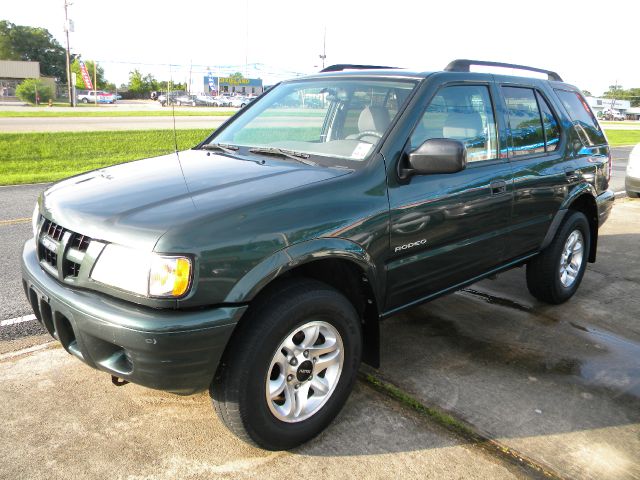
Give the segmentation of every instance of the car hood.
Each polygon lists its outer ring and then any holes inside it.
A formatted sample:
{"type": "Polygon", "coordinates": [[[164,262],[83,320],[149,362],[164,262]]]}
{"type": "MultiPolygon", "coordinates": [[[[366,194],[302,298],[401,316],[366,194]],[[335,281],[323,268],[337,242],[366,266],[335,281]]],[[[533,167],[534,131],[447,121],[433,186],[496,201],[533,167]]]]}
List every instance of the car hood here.
{"type": "Polygon", "coordinates": [[[152,251],[160,237],[170,229],[214,217],[262,200],[284,191],[347,174],[345,170],[309,166],[287,161],[270,160],[264,165],[199,150],[190,150],[179,153],[141,160],[88,172],[57,183],[44,192],[41,199],[41,212],[48,218],[68,229],[97,239],[152,251]]]}

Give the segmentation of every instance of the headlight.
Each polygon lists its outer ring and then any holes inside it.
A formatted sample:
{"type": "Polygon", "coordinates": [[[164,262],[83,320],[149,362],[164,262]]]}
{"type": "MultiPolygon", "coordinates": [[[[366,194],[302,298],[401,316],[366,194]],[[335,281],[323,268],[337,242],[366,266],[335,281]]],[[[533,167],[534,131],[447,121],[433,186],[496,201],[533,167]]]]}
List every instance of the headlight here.
{"type": "Polygon", "coordinates": [[[180,256],[162,256],[157,254],[144,252],[114,244],[110,244],[105,247],[91,273],[91,278],[101,283],[144,296],[161,297],[179,297],[185,294],[190,286],[191,272],[191,261],[188,257],[180,256]]]}
{"type": "Polygon", "coordinates": [[[32,216],[32,228],[34,237],[36,237],[38,232],[37,231],[39,216],[39,207],[38,203],[36,203],[32,216]]]}

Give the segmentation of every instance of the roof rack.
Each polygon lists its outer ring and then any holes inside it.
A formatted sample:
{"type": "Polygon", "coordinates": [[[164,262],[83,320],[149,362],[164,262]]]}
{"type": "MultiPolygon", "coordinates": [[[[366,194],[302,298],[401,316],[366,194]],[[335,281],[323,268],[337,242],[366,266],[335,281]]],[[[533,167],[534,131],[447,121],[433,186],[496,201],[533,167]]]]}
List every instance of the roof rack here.
{"type": "Polygon", "coordinates": [[[445,67],[444,71],[461,72],[470,72],[470,66],[473,65],[490,66],[523,70],[546,74],[547,74],[549,80],[552,80],[562,82],[562,78],[555,72],[543,69],[520,65],[497,62],[472,60],[466,59],[458,59],[451,62],[445,67]]]}
{"type": "Polygon", "coordinates": [[[396,69],[397,67],[382,66],[370,65],[344,64],[335,64],[337,65],[332,65],[325,68],[320,71],[320,73],[333,72],[341,71],[346,70],[357,70],[380,69],[396,69]]]}

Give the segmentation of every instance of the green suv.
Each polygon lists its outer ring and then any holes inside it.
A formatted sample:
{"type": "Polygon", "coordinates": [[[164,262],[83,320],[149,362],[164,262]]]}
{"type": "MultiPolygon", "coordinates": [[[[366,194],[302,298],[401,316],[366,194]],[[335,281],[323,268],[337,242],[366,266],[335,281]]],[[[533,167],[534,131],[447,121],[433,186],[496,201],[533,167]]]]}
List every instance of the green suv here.
{"type": "Polygon", "coordinates": [[[526,265],[527,286],[536,299],[556,305],[569,299],[580,285],[587,262],[595,261],[599,227],[606,220],[615,197],[608,188],[612,162],[606,138],[579,90],[565,83],[553,72],[515,65],[456,60],[440,72],[423,73],[369,66],[339,65],[315,75],[282,82],[251,103],[193,149],[88,172],[53,185],[40,196],[33,217],[34,238],[25,243],[22,260],[23,287],[38,319],[72,356],[113,376],[114,383],[132,382],[185,395],[208,388],[219,417],[237,435],[266,449],[288,449],[308,440],[325,428],[340,410],[352,389],[361,359],[374,367],[379,365],[379,322],[387,317],[513,267],[526,265]],[[469,72],[474,64],[533,70],[549,78],[543,79],[469,72]]]}

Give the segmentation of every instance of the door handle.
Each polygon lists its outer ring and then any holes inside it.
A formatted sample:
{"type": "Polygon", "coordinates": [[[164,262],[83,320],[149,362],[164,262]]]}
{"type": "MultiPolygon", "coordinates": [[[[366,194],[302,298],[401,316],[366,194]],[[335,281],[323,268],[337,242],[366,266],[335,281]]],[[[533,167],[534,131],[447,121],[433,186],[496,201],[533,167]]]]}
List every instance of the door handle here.
{"type": "Polygon", "coordinates": [[[490,185],[491,195],[501,195],[507,193],[507,183],[504,181],[493,181],[490,185]]]}
{"type": "Polygon", "coordinates": [[[569,183],[577,182],[580,178],[580,174],[573,170],[566,170],[565,172],[566,178],[569,183]]]}

